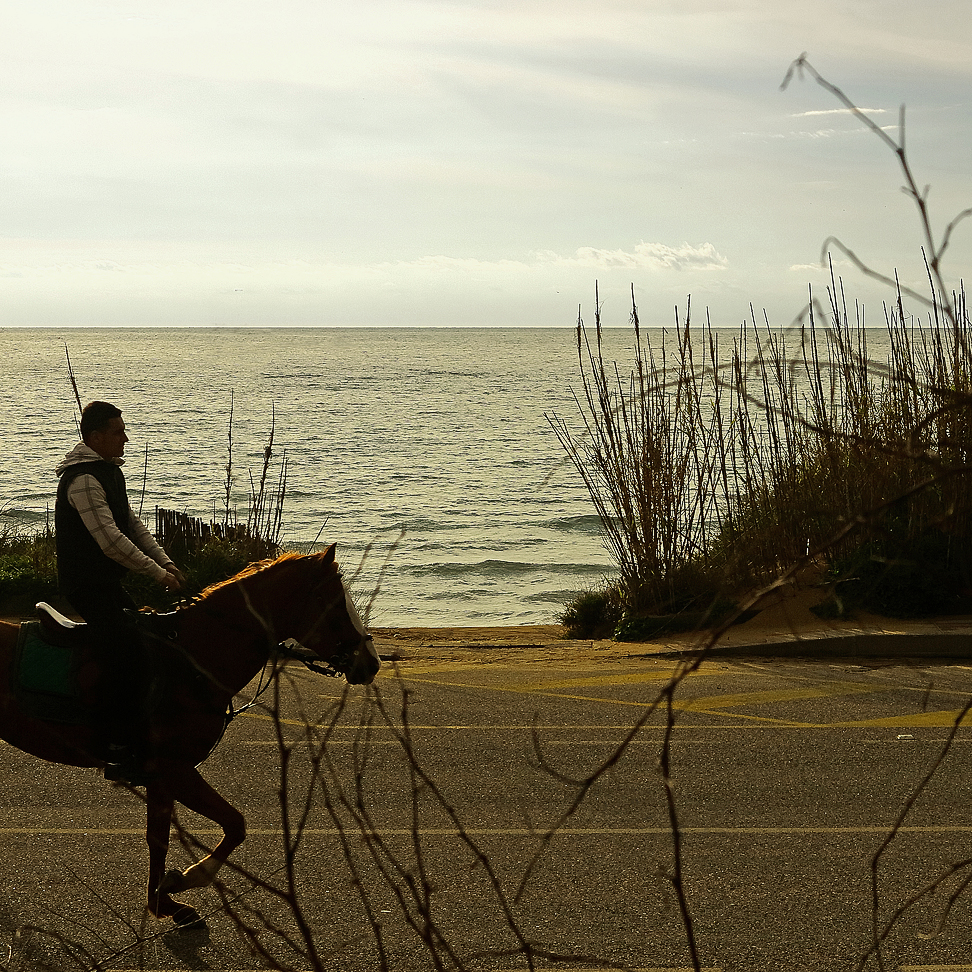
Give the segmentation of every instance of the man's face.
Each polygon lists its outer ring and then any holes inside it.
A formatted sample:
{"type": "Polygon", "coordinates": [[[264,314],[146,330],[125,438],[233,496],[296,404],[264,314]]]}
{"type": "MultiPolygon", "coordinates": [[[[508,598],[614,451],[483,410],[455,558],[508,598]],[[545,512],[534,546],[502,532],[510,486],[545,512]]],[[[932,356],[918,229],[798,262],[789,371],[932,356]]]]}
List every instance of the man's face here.
{"type": "Polygon", "coordinates": [[[108,424],[102,429],[89,434],[87,444],[104,459],[108,460],[116,458],[121,458],[124,454],[125,443],[129,441],[125,431],[125,423],[119,415],[109,420],[108,424]]]}

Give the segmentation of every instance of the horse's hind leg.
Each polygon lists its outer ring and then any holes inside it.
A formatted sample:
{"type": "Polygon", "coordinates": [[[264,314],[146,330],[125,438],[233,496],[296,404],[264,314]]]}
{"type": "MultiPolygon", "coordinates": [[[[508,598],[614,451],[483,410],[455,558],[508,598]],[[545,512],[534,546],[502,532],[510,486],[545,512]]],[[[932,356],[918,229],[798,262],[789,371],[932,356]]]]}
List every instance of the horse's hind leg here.
{"type": "Polygon", "coordinates": [[[147,817],[146,838],[149,850],[148,908],[159,919],[171,918],[178,926],[194,925],[202,921],[197,912],[189,906],[172,899],[169,893],[163,892],[162,885],[165,875],[165,864],[168,850],[173,804],[173,800],[165,790],[152,784],[147,789],[147,817]]]}
{"type": "Polygon", "coordinates": [[[178,893],[188,889],[209,886],[231,852],[245,840],[246,833],[244,816],[210,786],[194,768],[181,766],[160,774],[160,779],[164,779],[167,793],[172,799],[169,804],[170,815],[173,800],[216,823],[223,830],[223,837],[209,855],[188,868],[184,872],[170,871],[162,878],[159,888],[164,894],[178,893]]]}

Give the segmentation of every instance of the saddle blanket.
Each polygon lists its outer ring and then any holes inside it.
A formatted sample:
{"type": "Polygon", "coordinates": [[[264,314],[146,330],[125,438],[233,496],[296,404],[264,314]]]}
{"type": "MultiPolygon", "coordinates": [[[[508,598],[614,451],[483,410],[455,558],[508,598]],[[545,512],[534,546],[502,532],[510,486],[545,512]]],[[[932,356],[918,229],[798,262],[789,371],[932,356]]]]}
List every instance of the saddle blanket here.
{"type": "Polygon", "coordinates": [[[86,711],[81,700],[77,676],[81,661],[80,652],[67,647],[49,644],[42,636],[40,621],[21,623],[14,678],[14,691],[26,714],[34,718],[62,723],[79,724],[86,720],[86,711]]]}

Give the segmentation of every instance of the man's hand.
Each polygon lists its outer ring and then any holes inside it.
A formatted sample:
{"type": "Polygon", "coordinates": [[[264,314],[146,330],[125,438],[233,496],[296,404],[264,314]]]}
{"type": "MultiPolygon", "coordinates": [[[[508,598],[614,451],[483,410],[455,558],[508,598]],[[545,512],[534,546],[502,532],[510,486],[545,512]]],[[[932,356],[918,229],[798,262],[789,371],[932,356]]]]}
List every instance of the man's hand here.
{"type": "Polygon", "coordinates": [[[185,585],[185,578],[181,571],[173,564],[165,565],[166,574],[165,578],[161,580],[162,585],[167,589],[172,590],[179,590],[185,585]]]}

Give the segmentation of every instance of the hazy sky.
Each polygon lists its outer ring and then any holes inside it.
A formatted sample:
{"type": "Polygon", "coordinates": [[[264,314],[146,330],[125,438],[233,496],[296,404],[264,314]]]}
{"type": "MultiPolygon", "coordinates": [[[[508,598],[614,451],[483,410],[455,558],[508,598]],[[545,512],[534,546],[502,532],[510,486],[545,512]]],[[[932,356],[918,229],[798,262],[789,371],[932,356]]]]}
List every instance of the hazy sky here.
{"type": "MultiPolygon", "coordinates": [[[[908,148],[939,225],[972,202],[972,54],[968,0],[815,0],[140,0],[6,0],[0,22],[0,173],[0,325],[571,325],[581,303],[589,317],[598,280],[607,323],[626,323],[628,287],[634,283],[646,324],[667,324],[687,295],[719,325],[736,325],[754,304],[785,324],[824,277],[816,265],[822,241],[833,233],[881,268],[921,282],[918,228],[892,154],[810,80],[779,89],[789,63],[801,52],[896,136],[899,104],[908,104],[908,148]]],[[[867,297],[873,323],[880,323],[880,295],[843,264],[847,290],[867,297]]],[[[972,250],[972,220],[957,236],[949,271],[956,281],[972,250]]]]}

